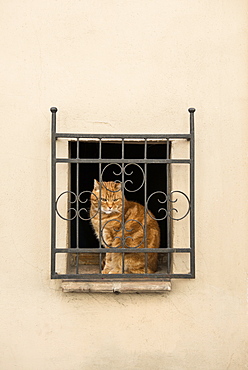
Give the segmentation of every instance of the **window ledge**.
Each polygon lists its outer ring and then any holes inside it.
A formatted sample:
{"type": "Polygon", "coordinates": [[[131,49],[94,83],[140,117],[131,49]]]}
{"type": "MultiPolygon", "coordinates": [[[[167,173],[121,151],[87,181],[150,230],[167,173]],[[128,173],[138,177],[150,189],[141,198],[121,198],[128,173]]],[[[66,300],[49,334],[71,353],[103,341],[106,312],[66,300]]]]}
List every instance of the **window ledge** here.
{"type": "Polygon", "coordinates": [[[72,292],[85,293],[139,293],[160,293],[166,291],[171,291],[171,282],[169,281],[135,281],[98,281],[74,281],[62,280],[62,291],[66,293],[72,292]]]}

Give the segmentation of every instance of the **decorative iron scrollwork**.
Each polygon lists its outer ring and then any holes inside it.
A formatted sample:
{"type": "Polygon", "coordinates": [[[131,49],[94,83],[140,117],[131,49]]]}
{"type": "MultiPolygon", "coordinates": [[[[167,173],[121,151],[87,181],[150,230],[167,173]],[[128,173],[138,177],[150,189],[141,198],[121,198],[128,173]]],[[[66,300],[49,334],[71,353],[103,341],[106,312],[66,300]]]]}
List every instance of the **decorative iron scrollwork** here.
{"type": "Polygon", "coordinates": [[[98,214],[99,210],[97,210],[93,216],[89,218],[89,211],[88,209],[84,207],[80,207],[80,204],[84,204],[88,202],[90,198],[91,194],[98,200],[97,196],[92,192],[90,191],[84,191],[82,192],[78,195],[75,193],[71,191],[63,191],[58,197],[56,201],[55,208],[56,212],[60,218],[61,218],[66,221],[71,221],[78,217],[82,220],[84,221],[88,221],[95,217],[98,214]],[[62,197],[62,196],[66,194],[69,195],[68,199],[72,195],[75,199],[73,201],[69,199],[67,200],[67,201],[69,205],[67,212],[69,215],[72,211],[74,213],[73,214],[70,218],[62,216],[61,213],[58,208],[59,201],[62,197]],[[83,200],[81,197],[86,194],[89,194],[89,198],[83,200]],[[81,213],[84,212],[87,214],[87,217],[83,217],[81,213]],[[71,207],[70,205],[75,203],[76,207],[71,207]]]}
{"type": "Polygon", "coordinates": [[[188,197],[184,192],[175,190],[177,191],[172,191],[168,194],[165,193],[161,191],[157,191],[151,194],[148,198],[146,202],[146,206],[147,212],[151,218],[156,219],[154,220],[160,221],[164,220],[168,217],[173,220],[179,221],[183,219],[187,216],[190,211],[190,201],[188,197]],[[173,194],[175,194],[178,193],[184,196],[186,200],[188,205],[187,210],[184,214],[184,215],[178,218],[174,217],[173,217],[172,213],[175,212],[179,212],[177,208],[174,207],[170,209],[168,205],[170,201],[170,203],[174,203],[178,202],[178,199],[173,200],[171,199],[173,194]],[[162,207],[158,209],[158,213],[163,212],[164,214],[162,217],[158,218],[152,215],[148,208],[148,204],[151,198],[156,195],[160,195],[163,197],[161,198],[156,200],[161,204],[163,204],[167,203],[167,208],[163,207],[162,207]]]}
{"type": "MultiPolygon", "coordinates": [[[[124,190],[125,190],[128,192],[136,192],[140,190],[143,186],[145,181],[145,176],[144,171],[142,168],[142,167],[135,163],[129,163],[123,166],[117,163],[109,163],[111,164],[107,164],[104,168],[101,175],[101,182],[104,182],[104,176],[103,176],[106,169],[111,166],[118,166],[120,171],[119,172],[115,172],[113,169],[113,175],[118,176],[122,175],[123,173],[123,176],[129,176],[133,175],[134,171],[131,170],[129,173],[127,170],[127,168],[131,166],[135,166],[141,171],[142,175],[142,180],[141,185],[136,188],[137,189],[132,190],[125,185],[128,184],[128,183],[133,185],[135,183],[130,179],[124,180],[123,185],[124,190]]],[[[112,192],[117,192],[120,190],[114,190],[106,189],[112,192]]],[[[119,182],[121,181],[117,180],[115,181],[121,183],[119,182]]]]}
{"type": "Polygon", "coordinates": [[[69,218],[62,216],[58,208],[59,201],[65,194],[69,195],[68,198],[72,197],[71,196],[71,195],[75,197],[75,200],[71,201],[73,200],[68,199],[68,201],[67,201],[69,205],[77,203],[78,199],[78,197],[74,192],[70,191],[63,191],[58,197],[55,204],[55,208],[56,212],[59,216],[59,217],[63,219],[63,220],[70,221],[74,220],[78,215],[77,209],[72,207],[68,208],[67,213],[74,212],[74,214],[73,216],[69,218]]]}
{"type": "MultiPolygon", "coordinates": [[[[168,217],[173,220],[179,221],[185,218],[190,213],[190,200],[184,192],[175,189],[168,194],[162,191],[157,191],[150,194],[145,203],[146,211],[150,217],[157,221],[163,221],[168,217]],[[183,215],[179,217],[175,217],[175,212],[179,213],[178,207],[169,208],[169,203],[174,204],[178,202],[178,197],[174,200],[171,198],[176,194],[180,194],[187,200],[187,208],[183,215]],[[155,217],[149,210],[149,202],[156,197],[158,198],[153,201],[153,205],[156,201],[162,205],[156,212],[162,217],[155,217]]],[[[101,206],[100,203],[101,201],[97,198],[96,194],[91,191],[82,191],[78,196],[75,192],[69,191],[64,191],[57,197],[55,208],[59,217],[67,221],[71,221],[78,217],[83,221],[88,221],[97,216],[100,211],[101,206]],[[58,207],[60,199],[67,194],[68,199],[67,201],[69,206],[67,212],[71,217],[66,217],[61,214],[58,207]],[[86,208],[86,203],[89,202],[92,195],[95,197],[99,204],[99,206],[95,213],[91,218],[89,215],[89,209],[86,208]]],[[[123,185],[123,190],[130,192],[137,192],[144,186],[145,180],[145,173],[141,166],[136,163],[129,163],[125,165],[121,165],[118,163],[109,163],[104,168],[101,174],[101,181],[104,187],[104,171],[111,166],[116,166],[120,171],[113,170],[112,172],[114,176],[132,176],[134,173],[130,166],[134,166],[140,170],[142,175],[141,182],[135,189],[130,189],[129,184],[134,185],[134,181],[131,179],[124,180],[123,185]]],[[[124,233],[129,231],[125,225],[121,225],[124,233]]],[[[124,237],[122,237],[122,244],[128,247],[124,237]]],[[[121,189],[115,190],[107,189],[108,191],[115,192],[121,191],[121,189]]],[[[129,220],[128,222],[140,222],[136,220],[129,220]]],[[[121,184],[121,181],[117,180],[115,181],[121,184]]],[[[130,239],[131,237],[126,236],[126,239],[130,239]]],[[[105,225],[112,221],[110,219],[105,225]]],[[[104,244],[108,246],[106,243],[103,238],[104,244]]],[[[144,242],[142,241],[137,247],[144,242]]],[[[115,221],[120,221],[116,219],[115,221]]],[[[143,226],[140,224],[143,229],[143,226]]]]}
{"type": "Polygon", "coordinates": [[[123,222],[117,219],[111,219],[106,222],[103,226],[101,232],[101,239],[103,243],[104,246],[108,248],[114,248],[112,247],[119,248],[119,247],[126,248],[133,248],[135,249],[139,247],[144,241],[144,227],[138,220],[132,219],[129,220],[123,223],[123,222]],[[142,228],[143,236],[142,240],[139,244],[134,246],[130,246],[127,242],[129,240],[133,240],[132,236],[127,235],[127,233],[131,233],[133,231],[133,227],[131,225],[131,228],[127,228],[127,224],[131,223],[129,222],[136,222],[142,228]],[[116,222],[120,224],[120,228],[118,230],[113,224],[113,229],[116,233],[121,232],[121,236],[115,236],[113,239],[112,245],[109,245],[106,241],[104,235],[105,228],[110,222],[116,223],[116,222]],[[120,241],[119,245],[116,246],[114,242],[114,241],[118,239],[120,241]]]}

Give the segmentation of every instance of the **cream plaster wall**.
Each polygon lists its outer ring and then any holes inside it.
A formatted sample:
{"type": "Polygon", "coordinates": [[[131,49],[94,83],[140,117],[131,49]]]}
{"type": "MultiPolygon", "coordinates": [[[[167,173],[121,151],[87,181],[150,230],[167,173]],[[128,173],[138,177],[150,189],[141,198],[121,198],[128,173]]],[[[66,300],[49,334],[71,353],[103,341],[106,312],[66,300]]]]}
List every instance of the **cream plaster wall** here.
{"type": "Polygon", "coordinates": [[[82,370],[111,369],[202,370],[247,369],[248,326],[247,223],[248,218],[247,193],[248,180],[247,167],[248,110],[247,105],[247,34],[247,1],[243,0],[73,0],[1,0],[1,97],[0,101],[1,121],[1,233],[0,368],[4,370],[82,370]],[[60,291],[60,282],[49,280],[50,258],[50,106],[59,107],[58,130],[65,131],[105,132],[188,132],[188,106],[196,106],[196,260],[197,272],[196,279],[191,281],[173,281],[172,292],[156,295],[127,295],[65,294],[60,291]]]}

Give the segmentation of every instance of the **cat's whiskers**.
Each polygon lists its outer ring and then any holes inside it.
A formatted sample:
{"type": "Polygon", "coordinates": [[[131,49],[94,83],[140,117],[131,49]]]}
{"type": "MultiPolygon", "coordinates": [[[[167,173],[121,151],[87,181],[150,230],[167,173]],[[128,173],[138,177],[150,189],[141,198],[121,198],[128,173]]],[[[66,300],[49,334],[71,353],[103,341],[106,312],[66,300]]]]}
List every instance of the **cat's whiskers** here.
{"type": "Polygon", "coordinates": [[[106,214],[118,213],[121,214],[122,212],[117,209],[101,209],[101,213],[102,212],[106,214]]]}

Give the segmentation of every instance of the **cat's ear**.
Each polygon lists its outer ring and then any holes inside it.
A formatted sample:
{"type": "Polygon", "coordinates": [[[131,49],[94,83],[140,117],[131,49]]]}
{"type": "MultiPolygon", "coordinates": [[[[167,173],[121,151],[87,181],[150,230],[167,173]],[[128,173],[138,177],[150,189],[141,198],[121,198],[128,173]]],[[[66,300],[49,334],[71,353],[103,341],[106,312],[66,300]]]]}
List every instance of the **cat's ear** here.
{"type": "Polygon", "coordinates": [[[94,190],[99,190],[99,183],[95,178],[94,181],[94,190]]]}
{"type": "Polygon", "coordinates": [[[121,183],[116,183],[115,187],[117,191],[120,191],[121,189],[121,183]]]}

